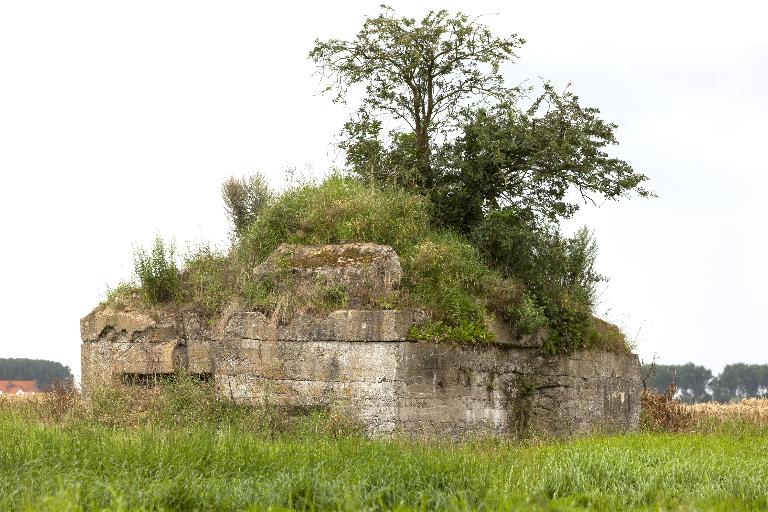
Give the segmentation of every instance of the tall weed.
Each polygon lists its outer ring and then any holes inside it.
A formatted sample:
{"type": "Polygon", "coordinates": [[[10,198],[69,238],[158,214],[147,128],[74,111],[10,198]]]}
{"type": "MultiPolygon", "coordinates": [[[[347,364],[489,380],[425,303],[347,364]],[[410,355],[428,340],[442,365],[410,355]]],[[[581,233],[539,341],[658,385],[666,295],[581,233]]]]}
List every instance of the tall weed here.
{"type": "Polygon", "coordinates": [[[175,245],[166,243],[158,234],[155,238],[149,253],[141,248],[137,249],[134,255],[134,271],[139,280],[141,296],[147,304],[152,305],[169,302],[178,298],[181,290],[181,283],[178,268],[175,259],[175,245]]]}

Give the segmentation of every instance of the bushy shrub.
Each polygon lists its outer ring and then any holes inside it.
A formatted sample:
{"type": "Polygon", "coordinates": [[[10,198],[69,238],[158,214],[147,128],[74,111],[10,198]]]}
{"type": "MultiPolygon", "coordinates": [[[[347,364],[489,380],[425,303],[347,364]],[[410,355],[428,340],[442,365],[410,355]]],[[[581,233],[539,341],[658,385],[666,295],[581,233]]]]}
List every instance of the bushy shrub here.
{"type": "Polygon", "coordinates": [[[582,348],[626,350],[626,341],[618,329],[595,318],[592,313],[596,301],[597,285],[605,280],[594,268],[597,247],[590,232],[584,228],[571,237],[563,236],[556,227],[511,209],[502,209],[488,213],[471,234],[471,238],[490,265],[507,277],[520,280],[529,295],[520,301],[520,310],[534,325],[545,316],[551,333],[545,344],[545,351],[552,353],[565,353],[582,348]]]}
{"type": "Polygon", "coordinates": [[[524,285],[518,280],[511,278],[504,278],[499,275],[494,274],[488,281],[485,292],[488,310],[515,327],[517,335],[530,335],[549,324],[544,311],[531,297],[524,285]]]}
{"type": "Polygon", "coordinates": [[[266,178],[259,172],[248,177],[239,179],[231,177],[222,184],[222,196],[227,214],[232,223],[235,234],[239,235],[255,220],[259,213],[272,199],[273,195],[269,188],[266,178]]]}
{"type": "Polygon", "coordinates": [[[175,248],[173,244],[166,244],[158,234],[155,239],[151,249],[148,253],[143,249],[138,249],[134,255],[134,270],[140,284],[140,293],[143,300],[148,304],[152,305],[171,301],[179,297],[181,286],[178,268],[175,261],[175,248]]]}
{"type": "Polygon", "coordinates": [[[536,221],[510,209],[491,211],[472,233],[471,239],[489,261],[506,276],[513,276],[520,280],[538,296],[554,298],[566,293],[575,301],[590,308],[594,305],[596,297],[596,285],[606,279],[595,271],[594,266],[597,248],[590,232],[584,227],[572,237],[563,236],[554,225],[536,221]]]}

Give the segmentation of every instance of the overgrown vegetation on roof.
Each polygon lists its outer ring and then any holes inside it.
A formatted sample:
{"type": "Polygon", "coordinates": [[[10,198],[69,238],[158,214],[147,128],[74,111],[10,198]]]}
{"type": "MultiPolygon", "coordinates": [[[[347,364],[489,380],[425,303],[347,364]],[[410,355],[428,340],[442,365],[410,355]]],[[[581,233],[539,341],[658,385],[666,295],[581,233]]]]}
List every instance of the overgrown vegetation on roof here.
{"type": "Polygon", "coordinates": [[[323,313],[346,306],[345,290],[325,289],[300,293],[253,276],[253,269],[283,243],[316,245],[367,242],[393,246],[400,256],[403,269],[402,286],[394,294],[373,298],[366,308],[419,308],[431,313],[431,322],[414,327],[410,333],[415,340],[471,342],[494,342],[489,326],[494,317],[512,324],[520,335],[528,335],[546,327],[551,333],[544,349],[555,354],[581,348],[596,348],[618,351],[626,350],[626,342],[618,329],[592,316],[594,288],[601,278],[593,272],[594,246],[586,230],[569,239],[553,232],[529,232],[521,223],[514,234],[496,227],[494,217],[470,238],[446,229],[435,229],[430,222],[430,204],[424,197],[395,186],[372,185],[355,178],[334,175],[321,182],[302,184],[270,197],[247,226],[241,228],[229,251],[221,254],[207,247],[195,249],[176,266],[171,246],[158,239],[150,251],[136,253],[137,282],[132,286],[123,284],[113,291],[107,302],[118,308],[141,299],[147,305],[197,309],[214,321],[227,305],[234,302],[251,309],[285,318],[298,313],[323,313]]]}

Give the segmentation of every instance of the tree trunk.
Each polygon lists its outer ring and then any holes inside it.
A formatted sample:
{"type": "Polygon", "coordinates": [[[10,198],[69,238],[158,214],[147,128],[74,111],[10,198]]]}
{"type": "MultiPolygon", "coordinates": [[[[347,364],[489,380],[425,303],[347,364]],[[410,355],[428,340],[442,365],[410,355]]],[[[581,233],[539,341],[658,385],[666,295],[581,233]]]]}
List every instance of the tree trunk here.
{"type": "Polygon", "coordinates": [[[434,178],[431,166],[430,156],[430,147],[429,134],[427,128],[423,124],[419,123],[416,133],[417,170],[421,179],[421,186],[427,191],[431,190],[434,185],[434,178]]]}

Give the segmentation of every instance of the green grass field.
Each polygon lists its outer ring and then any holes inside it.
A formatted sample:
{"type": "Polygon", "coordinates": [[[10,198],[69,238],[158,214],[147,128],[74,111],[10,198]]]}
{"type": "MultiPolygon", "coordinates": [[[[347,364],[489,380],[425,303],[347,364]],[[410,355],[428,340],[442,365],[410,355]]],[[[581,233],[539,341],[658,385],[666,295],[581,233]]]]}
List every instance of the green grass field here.
{"type": "Polygon", "coordinates": [[[709,434],[671,434],[645,433],[547,442],[487,440],[460,443],[395,440],[369,440],[353,433],[334,435],[313,418],[299,428],[281,433],[254,431],[231,425],[194,423],[168,428],[106,425],[95,421],[43,422],[0,407],[0,510],[535,510],[768,510],[768,430],[756,428],[723,429],[709,434]]]}

